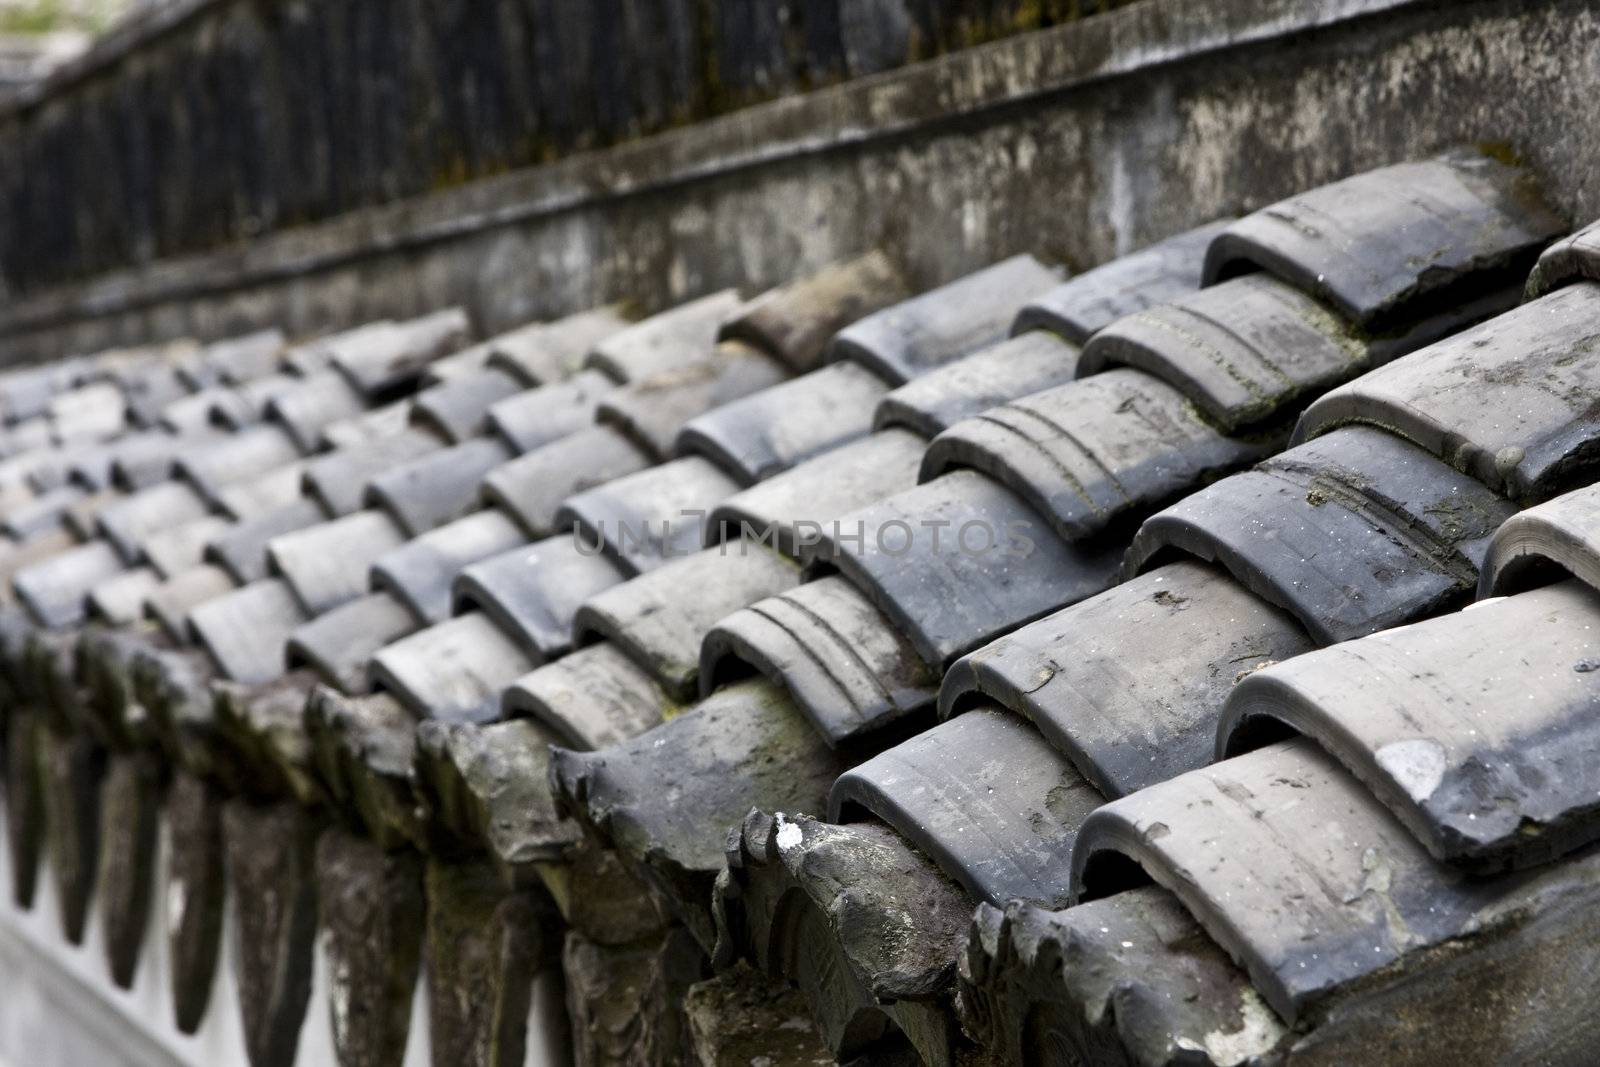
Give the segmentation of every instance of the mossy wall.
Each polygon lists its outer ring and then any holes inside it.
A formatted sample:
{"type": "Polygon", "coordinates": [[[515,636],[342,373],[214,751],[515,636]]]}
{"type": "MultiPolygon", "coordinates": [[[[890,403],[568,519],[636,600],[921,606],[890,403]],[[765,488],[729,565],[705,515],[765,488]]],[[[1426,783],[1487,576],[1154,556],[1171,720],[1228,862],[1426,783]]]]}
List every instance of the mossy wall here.
{"type": "Polygon", "coordinates": [[[871,74],[991,39],[1071,20],[1129,0],[210,0],[166,30],[126,48],[107,48],[101,60],[22,107],[0,108],[0,282],[12,298],[75,279],[218,245],[667,129],[797,91],[871,74]]]}

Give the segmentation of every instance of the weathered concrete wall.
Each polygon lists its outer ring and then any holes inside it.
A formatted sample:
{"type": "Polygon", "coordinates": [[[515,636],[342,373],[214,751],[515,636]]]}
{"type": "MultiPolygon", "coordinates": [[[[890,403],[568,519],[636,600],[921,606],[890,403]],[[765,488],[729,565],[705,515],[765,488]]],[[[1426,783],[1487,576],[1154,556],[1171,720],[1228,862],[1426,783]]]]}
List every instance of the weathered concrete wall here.
{"type": "Polygon", "coordinates": [[[1120,0],[466,0],[185,0],[136,27],[0,117],[0,276],[11,293],[245,238],[662,130],[758,101],[879,71],[988,39],[1056,23],[1120,0]]]}
{"type": "Polygon", "coordinates": [[[654,306],[729,284],[758,287],[875,244],[887,247],[928,285],[1021,249],[1080,268],[1221,213],[1238,212],[1342,175],[1463,142],[1485,143],[1527,156],[1574,219],[1600,216],[1600,10],[1586,0],[1149,0],[1098,18],[969,50],[887,74],[768,104],[660,135],[240,244],[228,251],[43,294],[0,310],[0,340],[15,357],[34,357],[186,332],[208,338],[269,321],[307,332],[381,315],[408,315],[451,302],[465,304],[485,331],[628,294],[654,306]]]}

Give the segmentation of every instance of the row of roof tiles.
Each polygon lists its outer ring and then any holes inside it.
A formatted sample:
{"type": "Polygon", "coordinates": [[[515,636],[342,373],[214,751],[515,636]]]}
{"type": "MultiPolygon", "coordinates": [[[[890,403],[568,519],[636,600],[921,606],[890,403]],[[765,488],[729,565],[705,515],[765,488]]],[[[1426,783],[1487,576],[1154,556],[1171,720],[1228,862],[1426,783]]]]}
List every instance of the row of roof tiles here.
{"type": "MultiPolygon", "coordinates": [[[[71,937],[81,934],[94,871],[96,793],[152,755],[189,787],[246,798],[226,826],[206,828],[203,801],[186,804],[197,846],[220,833],[237,868],[266,871],[232,883],[242,899],[316,881],[315,831],[327,814],[379,855],[488,856],[510,894],[545,893],[570,925],[568,963],[662,937],[797,982],[833,1055],[909,1049],[929,1063],[953,1062],[971,1044],[1030,1060],[1026,1022],[1042,1003],[1103,1020],[1104,976],[1125,959],[1130,982],[1191,981],[1199,963],[1144,954],[1093,960],[1094,980],[1041,973],[1040,944],[1074,944],[1082,907],[1138,925],[1187,914],[1222,992],[1089,1042],[1107,1056],[1283,1056],[1312,1024],[1307,1008],[1459,934],[1501,890],[1420,918],[1454,884],[1429,872],[1545,862],[1558,883],[1576,870],[1577,795],[1504,788],[1499,823],[1560,826],[1530,855],[1517,831],[1485,842],[1460,828],[1484,780],[1473,741],[1392,740],[1378,712],[1363,736],[1315,698],[1268,696],[1267,682],[1367,634],[1449,610],[1472,594],[1497,528],[1543,545],[1569,542],[1512,514],[1588,479],[1594,257],[1577,237],[1539,254],[1564,228],[1520,169],[1465,151],[1360,176],[1174,239],[1070,280],[1023,255],[917,297],[876,254],[754,299],[721,292],[635,324],[611,307],[471,346],[459,312],[375,326],[292,348],[279,337],[100,359],[0,380],[8,431],[6,569],[18,606],[7,616],[9,835],[25,900],[48,825],[71,937]],[[1385,888],[1329,915],[1301,913],[1299,879],[1355,858],[1385,888]],[[1314,799],[1303,827],[1229,818],[1206,789],[1260,814],[1281,777],[1314,799]],[[1217,765],[1246,784],[1206,779],[1212,759],[1284,729],[1326,740],[1272,745],[1217,765]],[[1217,848],[1282,868],[1237,892],[1217,848]],[[1409,930],[1366,956],[1372,916],[1398,914],[1409,930]],[[1167,889],[1131,888],[1130,864],[1167,889]],[[1463,779],[1428,807],[1454,766],[1463,779]],[[1474,846],[1433,857],[1430,841],[1474,846]]],[[[271,981],[311,950],[282,915],[246,957],[244,1010],[255,1063],[283,1062],[303,1015],[306,990],[271,981]]],[[[198,1025],[215,956],[203,909],[177,931],[179,1024],[198,1025]]],[[[348,1060],[405,1043],[403,1010],[337,1039],[348,1060]]],[[[178,861],[197,901],[219,902],[218,871],[178,861]]],[[[603,1061],[593,1022],[576,1000],[580,1060],[603,1061]]],[[[139,946],[130,907],[113,973],[129,974],[139,946]]],[[[1515,754],[1535,744],[1508,727],[1483,735],[1515,754]]],[[[1550,683],[1551,716],[1572,690],[1550,683]]]]}

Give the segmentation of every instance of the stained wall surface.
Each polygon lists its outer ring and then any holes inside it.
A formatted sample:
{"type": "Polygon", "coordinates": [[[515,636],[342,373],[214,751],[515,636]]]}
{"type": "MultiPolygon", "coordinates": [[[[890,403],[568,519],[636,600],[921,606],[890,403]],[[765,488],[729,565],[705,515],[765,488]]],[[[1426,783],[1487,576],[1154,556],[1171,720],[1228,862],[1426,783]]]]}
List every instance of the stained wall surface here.
{"type": "MultiPolygon", "coordinates": [[[[114,267],[59,285],[36,257],[0,251],[0,268],[14,291],[0,309],[0,347],[15,360],[188,333],[210,339],[272,321],[304,333],[461,303],[484,332],[625,296],[653,309],[730,284],[755,289],[869,247],[886,247],[926,286],[1021,250],[1078,270],[1210,218],[1243,211],[1340,176],[1469,141],[1528,159],[1574,220],[1600,215],[1600,162],[1589,149],[1599,132],[1600,54],[1569,47],[1600,32],[1600,12],[1581,0],[1315,0],[1144,0],[1124,8],[592,150],[368,207],[354,193],[331,219],[291,227],[292,211],[254,239],[216,233],[209,251],[158,256],[152,267],[114,267]]],[[[249,184],[218,157],[204,196],[249,197],[249,184]]],[[[382,182],[351,158],[317,158],[326,182],[382,182]]],[[[35,240],[24,212],[0,222],[5,242],[35,240]]],[[[193,190],[173,203],[208,219],[216,206],[193,190]]],[[[49,165],[11,180],[51,187],[49,165]]],[[[418,160],[446,158],[421,143],[418,160]]],[[[290,12],[307,4],[259,5],[290,12]]]]}

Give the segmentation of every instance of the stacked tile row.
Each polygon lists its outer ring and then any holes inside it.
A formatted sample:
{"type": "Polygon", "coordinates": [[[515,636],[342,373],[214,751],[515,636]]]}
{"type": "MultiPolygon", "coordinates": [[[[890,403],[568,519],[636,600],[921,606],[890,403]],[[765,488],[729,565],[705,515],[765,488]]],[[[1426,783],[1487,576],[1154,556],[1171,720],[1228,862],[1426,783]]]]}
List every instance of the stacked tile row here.
{"type": "MultiPolygon", "coordinates": [[[[119,983],[134,972],[155,876],[187,903],[171,931],[177,1025],[193,1030],[208,1011],[225,898],[240,915],[238,978],[250,1061],[293,1062],[319,942],[333,964],[341,1063],[398,1063],[408,1042],[414,986],[424,980],[436,1062],[521,1064],[533,977],[561,972],[579,1063],[851,1060],[1164,1062],[1201,1052],[1220,1063],[1366,1048],[1380,980],[1434,963],[1438,946],[1567,891],[1585,841],[1580,797],[1529,774],[1495,785],[1495,819],[1480,807],[1491,753],[1568,752],[1560,730],[1576,690],[1553,666],[1535,716],[1462,737],[1379,711],[1341,655],[1406,622],[1491,619],[1431,649],[1530,633],[1589,594],[1575,581],[1450,616],[1480,584],[1584,572],[1580,501],[1537,526],[1516,510],[1588,482],[1594,289],[1581,236],[1537,257],[1565,228],[1520,168],[1464,150],[1356,177],[1167,241],[1072,279],[1024,255],[917,296],[877,253],[750,299],[725,291],[638,321],[623,307],[597,309],[473,345],[454,311],[291,346],[278,336],[139,356],[172,371],[170,395],[114,377],[113,359],[2,380],[11,603],[4,616],[7,837],[24,902],[47,847],[74,939],[98,899],[119,983]],[[1317,862],[1361,891],[1324,915],[1293,904],[1317,862]],[[1274,790],[1304,790],[1282,828],[1193,799],[1208,788],[1242,812],[1279,811],[1274,790]],[[169,869],[153,873],[153,833],[166,820],[169,869]],[[1217,849],[1255,864],[1238,890],[1217,849]],[[1352,952],[1380,916],[1389,942],[1352,952]],[[1352,731],[1335,698],[1372,720],[1352,731]]],[[[1468,653],[1483,678],[1513,684],[1488,654],[1468,653]]],[[[1539,640],[1550,665],[1582,645],[1539,640]]]]}

